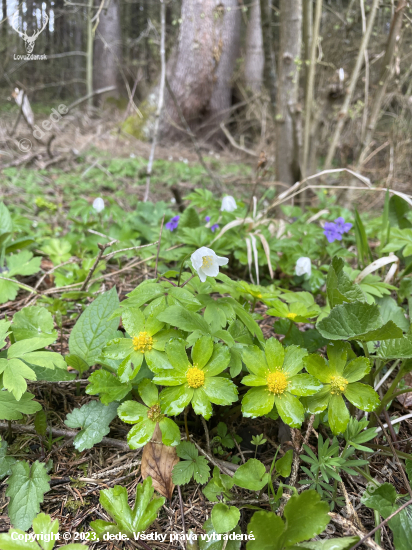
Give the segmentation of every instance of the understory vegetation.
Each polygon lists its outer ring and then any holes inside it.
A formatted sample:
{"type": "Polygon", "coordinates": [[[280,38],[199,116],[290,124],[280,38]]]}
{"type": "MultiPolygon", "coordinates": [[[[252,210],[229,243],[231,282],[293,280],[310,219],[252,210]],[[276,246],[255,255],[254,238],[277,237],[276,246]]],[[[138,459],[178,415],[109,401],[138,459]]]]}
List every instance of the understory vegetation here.
{"type": "Polygon", "coordinates": [[[364,214],[340,206],[335,194],[319,186],[306,209],[290,199],[293,188],[279,195],[272,186],[258,195],[242,192],[241,181],[252,176],[250,167],[209,161],[228,191],[219,195],[203,187],[203,167],[185,162],[155,161],[151,184],[164,185],[156,202],[141,202],[140,190],[129,183],[145,176],[141,158],[111,159],[106,165],[85,170],[80,162],[69,173],[56,168],[43,173],[14,168],[3,170],[5,192],[0,207],[0,426],[1,430],[0,473],[4,490],[2,509],[10,521],[0,538],[0,550],[52,550],[58,530],[70,533],[68,549],[105,542],[109,547],[180,548],[207,550],[278,550],[293,549],[350,550],[360,547],[410,549],[412,496],[411,413],[412,330],[410,320],[412,285],[412,198],[397,191],[382,191],[382,208],[364,214]]]}

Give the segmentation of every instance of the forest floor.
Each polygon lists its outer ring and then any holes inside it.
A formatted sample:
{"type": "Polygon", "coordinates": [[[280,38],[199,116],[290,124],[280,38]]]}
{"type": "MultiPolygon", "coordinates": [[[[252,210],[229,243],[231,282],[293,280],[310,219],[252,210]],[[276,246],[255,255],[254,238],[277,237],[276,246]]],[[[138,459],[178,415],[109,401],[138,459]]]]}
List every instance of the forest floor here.
{"type": "MultiPolygon", "coordinates": [[[[51,135],[40,144],[33,140],[33,148],[26,152],[18,151],[18,142],[9,147],[1,158],[0,194],[9,204],[23,207],[39,198],[58,200],[58,213],[67,212],[76,198],[86,199],[90,205],[99,194],[129,212],[143,199],[150,144],[116,132],[112,121],[85,119],[76,114],[64,118],[54,139],[50,141],[51,135]]],[[[51,437],[48,445],[35,433],[33,423],[15,422],[13,434],[7,433],[11,454],[18,458],[52,460],[54,465],[50,491],[46,494],[42,510],[60,521],[60,531],[87,532],[91,520],[99,519],[110,520],[99,503],[99,490],[119,484],[127,488],[131,502],[134,497],[136,485],[141,481],[140,466],[141,452],[130,450],[125,440],[128,431],[119,419],[112,422],[110,434],[92,449],[79,452],[71,445],[74,435],[64,424],[64,418],[70,412],[91,400],[84,392],[87,379],[65,382],[29,382],[29,389],[47,412],[51,437]]],[[[302,441],[292,441],[291,430],[283,424],[263,417],[253,420],[242,417],[240,408],[231,418],[214,416],[214,428],[207,435],[198,417],[192,415],[189,420],[190,431],[205,456],[232,471],[237,466],[227,460],[234,455],[240,456],[242,462],[256,454],[252,437],[263,433],[267,443],[259,448],[256,456],[269,468],[277,448],[281,457],[288,449],[300,447],[302,441]],[[242,437],[242,441],[235,449],[225,449],[218,460],[207,443],[216,433],[216,424],[223,420],[232,431],[242,437]]],[[[150,200],[182,204],[186,194],[200,187],[211,188],[211,182],[192,146],[177,143],[157,147],[151,182],[150,200]]],[[[151,528],[151,532],[183,532],[189,529],[200,532],[213,506],[204,496],[199,485],[193,482],[182,489],[182,503],[175,490],[173,499],[166,504],[151,528]]],[[[220,182],[220,192],[231,192],[240,198],[250,199],[257,158],[227,150],[217,152],[203,148],[204,160],[220,182]]],[[[100,279],[106,291],[116,285],[120,301],[140,282],[154,274],[142,263],[131,267],[108,265],[100,279]]],[[[235,487],[233,504],[241,509],[240,527],[244,533],[256,505],[264,509],[270,509],[266,494],[251,500],[250,493],[235,487]]],[[[345,487],[355,506],[359,505],[366,483],[363,477],[345,475],[345,487]]],[[[281,187],[274,182],[273,165],[269,162],[265,176],[259,183],[257,192],[271,200],[281,187]]],[[[399,452],[412,453],[412,419],[402,422],[398,432],[399,452]]],[[[75,320],[64,320],[59,340],[53,347],[65,356],[68,352],[68,339],[75,320]]],[[[9,318],[29,301],[23,292],[16,300],[0,305],[0,316],[9,318]]],[[[387,460],[381,454],[368,455],[370,472],[378,477],[387,460]]],[[[375,527],[373,511],[363,506],[358,511],[363,528],[368,531],[375,527]]],[[[372,200],[365,193],[358,202],[358,207],[370,211],[383,201],[383,193],[372,200]]],[[[272,317],[264,316],[264,309],[259,323],[266,339],[274,335],[272,317]]],[[[331,523],[330,533],[339,536],[355,533],[345,524],[331,523]]],[[[386,480],[393,484],[399,493],[406,494],[401,476],[394,473],[386,480]]],[[[318,434],[314,431],[307,435],[310,448],[316,452],[318,434]]],[[[6,531],[10,527],[8,515],[0,515],[0,531],[6,531]]],[[[181,548],[178,544],[156,542],[155,547],[160,549],[181,548]]],[[[19,124],[19,140],[31,139],[29,131],[19,124]]],[[[45,278],[39,290],[43,292],[53,288],[53,280],[45,278]]],[[[118,549],[117,543],[97,543],[108,550],[118,549]]],[[[383,526],[384,539],[391,549],[390,532],[383,526]]],[[[40,274],[24,280],[32,286],[36,285],[40,274]]],[[[341,493],[335,512],[343,507],[345,495],[341,493]]],[[[0,431],[5,432],[9,425],[0,422],[0,431]]],[[[36,216],[28,209],[28,219],[35,220],[36,216]]],[[[312,325],[300,324],[299,329],[304,330],[312,325]]],[[[2,501],[0,512],[5,510],[7,502],[2,501]]],[[[137,546],[133,541],[128,541],[129,548],[137,546]]],[[[82,313],[80,307],[70,313],[82,313]]],[[[405,410],[400,402],[395,407],[405,410]]],[[[10,122],[16,114],[10,113],[10,122]]]]}

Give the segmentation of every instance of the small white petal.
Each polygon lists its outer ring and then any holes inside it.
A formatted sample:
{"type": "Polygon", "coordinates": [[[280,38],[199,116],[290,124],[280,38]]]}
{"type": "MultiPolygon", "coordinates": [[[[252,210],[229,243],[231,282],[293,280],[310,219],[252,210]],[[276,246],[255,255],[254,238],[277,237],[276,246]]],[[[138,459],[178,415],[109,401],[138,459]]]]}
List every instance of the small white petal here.
{"type": "Polygon", "coordinates": [[[100,196],[93,201],[93,208],[99,213],[105,208],[105,204],[103,199],[100,196]]]}
{"type": "Polygon", "coordinates": [[[205,282],[206,280],[207,275],[206,277],[206,275],[201,268],[198,271],[198,275],[201,282],[205,282]]]}
{"type": "Polygon", "coordinates": [[[216,256],[216,260],[219,267],[220,266],[227,265],[229,261],[229,259],[225,257],[222,257],[216,256]]]}
{"type": "Polygon", "coordinates": [[[216,262],[212,264],[206,267],[206,266],[201,268],[204,273],[208,276],[212,277],[216,277],[218,275],[219,271],[219,266],[216,262]]]}
{"type": "Polygon", "coordinates": [[[237,209],[237,205],[235,200],[233,196],[226,196],[222,199],[221,210],[222,211],[232,212],[237,209]]]}

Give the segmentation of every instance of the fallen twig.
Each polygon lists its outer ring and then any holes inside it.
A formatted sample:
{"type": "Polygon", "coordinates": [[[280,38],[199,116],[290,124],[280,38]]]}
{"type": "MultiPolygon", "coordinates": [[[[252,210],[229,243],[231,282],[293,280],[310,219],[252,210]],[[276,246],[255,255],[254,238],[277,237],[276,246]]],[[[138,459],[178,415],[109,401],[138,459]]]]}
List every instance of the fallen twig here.
{"type": "MultiPolygon", "coordinates": [[[[100,444],[116,447],[124,451],[130,451],[130,448],[127,442],[104,436],[100,444]]],[[[79,432],[75,430],[69,430],[53,428],[47,428],[47,433],[52,435],[53,437],[57,437],[74,438],[79,432]]],[[[18,433],[22,433],[35,434],[37,433],[34,426],[29,426],[17,424],[13,424],[12,431],[18,433]]],[[[0,422],[0,431],[6,431],[9,427],[7,422],[0,422]]]]}
{"type": "MultiPolygon", "coordinates": [[[[333,512],[329,512],[329,515],[334,523],[336,523],[344,528],[344,529],[349,531],[363,539],[356,544],[356,548],[361,542],[373,550],[383,550],[381,546],[376,543],[372,538],[370,538],[371,533],[368,533],[365,537],[365,534],[348,519],[343,517],[338,514],[333,512]]],[[[353,550],[354,546],[349,550],[353,550]]],[[[371,532],[374,533],[375,531],[371,532]]]]}
{"type": "Polygon", "coordinates": [[[412,499],[411,499],[405,503],[394,512],[390,515],[371,531],[366,535],[357,543],[350,548],[349,550],[354,550],[364,543],[367,544],[367,539],[389,522],[389,521],[401,511],[408,506],[412,504],[412,499]]]}

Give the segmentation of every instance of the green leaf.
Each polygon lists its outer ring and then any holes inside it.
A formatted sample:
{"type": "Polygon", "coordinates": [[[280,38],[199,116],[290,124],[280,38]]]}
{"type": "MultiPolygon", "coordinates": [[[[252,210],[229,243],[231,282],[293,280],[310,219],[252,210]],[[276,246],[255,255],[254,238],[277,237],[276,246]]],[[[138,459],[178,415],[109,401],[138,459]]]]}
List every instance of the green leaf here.
{"type": "MultiPolygon", "coordinates": [[[[378,511],[381,516],[386,519],[394,512],[405,502],[409,500],[409,496],[405,499],[400,499],[396,493],[395,488],[389,483],[384,483],[378,487],[374,487],[364,492],[361,500],[363,504],[373,509],[378,511]]],[[[394,539],[394,545],[397,550],[409,550],[412,536],[412,525],[410,518],[412,507],[408,506],[392,518],[388,523],[388,525],[392,531],[394,539]]]]}
{"type": "Polygon", "coordinates": [[[373,261],[373,257],[370,248],[365,229],[360,216],[356,208],[355,209],[355,222],[354,226],[356,242],[358,253],[358,257],[364,268],[368,263],[373,261]]]}
{"type": "Polygon", "coordinates": [[[52,336],[56,340],[58,335],[54,328],[53,318],[50,312],[46,308],[37,306],[30,306],[22,309],[14,315],[13,320],[12,330],[16,341],[38,337],[43,335],[52,336]]]}
{"type": "Polygon", "coordinates": [[[391,227],[389,243],[383,248],[382,252],[395,252],[403,249],[403,253],[404,257],[412,255],[412,228],[399,229],[395,227],[391,227]]]}
{"type": "Polygon", "coordinates": [[[266,469],[263,463],[256,459],[249,459],[246,463],[241,465],[236,471],[233,477],[233,481],[238,486],[253,491],[259,491],[265,487],[269,481],[269,474],[266,473],[266,469]]]}
{"type": "Polygon", "coordinates": [[[298,398],[287,392],[286,392],[280,396],[275,395],[274,401],[278,412],[282,420],[287,424],[292,427],[296,428],[300,427],[303,422],[304,418],[304,409],[301,403],[298,398]]]}
{"type": "Polygon", "coordinates": [[[409,203],[402,198],[397,195],[393,195],[389,200],[388,209],[388,215],[390,226],[394,227],[397,226],[401,229],[411,227],[411,223],[406,216],[409,214],[411,207],[409,203]]]}
{"type": "Polygon", "coordinates": [[[163,322],[168,323],[172,326],[190,332],[198,330],[205,334],[210,334],[210,328],[207,322],[198,314],[188,310],[181,306],[175,305],[169,307],[158,315],[157,319],[163,322]]]}
{"type": "Polygon", "coordinates": [[[43,537],[38,541],[40,545],[43,550],[50,550],[54,547],[55,541],[50,535],[57,535],[59,527],[59,523],[57,519],[52,522],[50,516],[43,513],[39,513],[33,521],[33,530],[35,534],[49,535],[49,537],[43,537]],[[47,538],[51,538],[48,542],[47,538]]]}
{"type": "Polygon", "coordinates": [[[68,355],[64,358],[67,365],[78,371],[80,375],[81,375],[89,369],[89,365],[80,357],[74,354],[70,354],[72,355],[68,355]]]}
{"type": "Polygon", "coordinates": [[[192,207],[190,207],[185,209],[183,214],[181,216],[179,222],[179,228],[189,228],[193,229],[199,227],[200,221],[197,211],[192,207]]]}
{"type": "Polygon", "coordinates": [[[284,541],[286,546],[291,546],[302,541],[310,539],[321,533],[325,529],[329,522],[329,505],[325,502],[321,502],[321,498],[317,491],[313,490],[307,490],[298,495],[293,495],[286,504],[284,511],[284,516],[286,520],[285,536],[284,541]]]}
{"type": "Polygon", "coordinates": [[[212,519],[210,517],[203,525],[203,530],[205,531],[205,535],[200,535],[198,539],[199,549],[202,550],[223,550],[226,543],[225,550],[240,550],[241,546],[241,540],[234,540],[230,538],[237,535],[241,535],[241,531],[239,526],[235,527],[235,529],[227,536],[229,537],[227,541],[225,540],[225,536],[223,536],[219,539],[217,534],[213,527],[212,519]]]}
{"type": "Polygon", "coordinates": [[[349,421],[349,412],[343,399],[341,395],[331,395],[329,403],[329,411],[328,416],[329,424],[333,434],[336,434],[344,432],[346,428],[349,421]]]}
{"type": "Polygon", "coordinates": [[[409,481],[412,486],[412,460],[408,459],[406,459],[405,462],[405,469],[408,476],[409,481]]]}
{"type": "MultiPolygon", "coordinates": [[[[54,335],[44,335],[44,336],[32,338],[28,340],[19,341],[13,344],[9,347],[7,351],[7,355],[8,359],[13,358],[21,358],[34,351],[45,347],[49,345],[55,341],[54,335]]],[[[48,353],[53,353],[51,352],[45,352],[48,353]]]]}
{"type": "Polygon", "coordinates": [[[122,383],[115,375],[105,370],[101,369],[93,372],[89,377],[89,384],[86,388],[86,393],[90,395],[99,394],[101,402],[106,405],[114,401],[121,401],[132,389],[132,385],[129,383],[122,383]]]}
{"type": "Polygon", "coordinates": [[[148,283],[141,284],[135,289],[127,295],[128,299],[121,303],[121,307],[128,308],[132,307],[135,308],[141,307],[142,305],[147,304],[153,300],[164,295],[166,290],[166,289],[159,284],[150,282],[146,282],[148,283]]]}
{"type": "Polygon", "coordinates": [[[7,483],[8,487],[5,495],[11,498],[8,507],[8,513],[12,524],[17,528],[24,530],[28,530],[40,509],[40,504],[43,500],[45,493],[50,490],[49,482],[50,478],[47,473],[45,464],[35,461],[31,467],[26,461],[20,461],[12,466],[12,475],[8,478],[7,483]]]}
{"type": "Polygon", "coordinates": [[[357,382],[348,385],[344,393],[345,397],[353,404],[358,408],[364,411],[370,412],[376,409],[380,405],[380,400],[378,395],[371,386],[357,382]]]}
{"type": "MultiPolygon", "coordinates": [[[[9,242],[6,246],[5,251],[7,255],[17,251],[17,250],[21,250],[33,244],[35,244],[35,240],[31,238],[26,237],[22,237],[24,238],[17,239],[11,242],[9,242]]],[[[0,240],[1,242],[1,237],[0,240]]]]}
{"type": "Polygon", "coordinates": [[[253,534],[255,540],[249,540],[246,546],[247,550],[282,550],[281,541],[284,528],[284,523],[281,518],[272,512],[259,511],[259,512],[254,513],[247,529],[249,535],[253,534]]]}
{"type": "Polygon", "coordinates": [[[109,426],[112,420],[116,417],[118,404],[116,401],[106,406],[98,401],[91,401],[80,408],[74,410],[66,416],[65,424],[71,428],[81,428],[81,430],[75,437],[73,442],[76,449],[79,451],[92,448],[94,444],[100,443],[104,436],[108,434],[110,430],[109,426]]]}
{"type": "Polygon", "coordinates": [[[232,496],[231,490],[234,484],[233,478],[225,474],[221,474],[218,468],[214,466],[213,472],[213,476],[208,483],[202,490],[203,493],[209,501],[214,502],[218,502],[219,500],[218,496],[223,494],[224,497],[230,499],[232,496]]]}
{"type": "Polygon", "coordinates": [[[68,372],[67,368],[56,368],[52,370],[48,368],[41,367],[31,364],[31,367],[36,376],[37,381],[43,381],[54,382],[74,380],[76,377],[76,375],[68,372]]]}
{"type": "Polygon", "coordinates": [[[7,456],[7,452],[8,446],[7,442],[1,439],[0,444],[0,480],[7,476],[11,475],[11,468],[16,461],[15,457],[7,456]]]}
{"type": "Polygon", "coordinates": [[[328,271],[327,282],[327,295],[330,307],[333,308],[337,305],[349,302],[359,301],[364,302],[366,301],[365,295],[357,284],[353,283],[343,269],[345,264],[342,258],[334,257],[328,271]]]}
{"type": "Polygon", "coordinates": [[[104,533],[121,533],[126,534],[129,538],[134,539],[133,535],[144,531],[156,520],[159,508],[165,503],[166,499],[163,497],[153,497],[154,491],[151,477],[147,477],[142,484],[137,484],[136,491],[135,503],[132,509],[128,503],[128,493],[126,488],[121,486],[116,486],[111,489],[107,489],[100,492],[100,503],[103,507],[114,520],[115,523],[110,523],[99,520],[90,522],[91,528],[96,532],[97,536],[101,539],[104,533]]]}
{"type": "Polygon", "coordinates": [[[354,537],[341,537],[341,538],[318,540],[314,542],[306,542],[301,546],[303,546],[302,550],[308,549],[309,550],[350,550],[360,539],[356,536],[354,537]]]}
{"type": "Polygon", "coordinates": [[[279,459],[275,462],[275,468],[278,473],[283,477],[286,478],[290,476],[293,458],[293,450],[290,450],[286,452],[284,456],[279,459]]]}
{"type": "Polygon", "coordinates": [[[27,386],[25,379],[36,380],[36,376],[32,369],[25,364],[24,362],[17,358],[14,358],[9,360],[5,359],[0,359],[0,373],[3,373],[3,384],[5,388],[11,392],[18,402],[26,390],[27,386]]]}
{"type": "Polygon", "coordinates": [[[356,340],[364,342],[376,340],[382,340],[394,338],[401,338],[403,335],[402,330],[391,321],[383,325],[383,321],[380,314],[378,305],[358,302],[347,303],[336,306],[331,312],[328,317],[324,318],[317,324],[317,328],[322,335],[331,340],[356,340]]]}
{"type": "Polygon", "coordinates": [[[100,295],[85,310],[80,317],[73,328],[69,340],[69,346],[70,354],[78,355],[81,358],[90,366],[94,365],[97,361],[104,346],[107,341],[115,337],[119,322],[118,317],[109,321],[107,319],[114,310],[118,307],[119,302],[115,286],[110,291],[100,295]]]}
{"type": "Polygon", "coordinates": [[[10,333],[9,329],[10,327],[10,322],[9,322],[5,320],[1,320],[0,323],[0,349],[4,347],[6,344],[6,338],[10,333]]]}
{"type": "Polygon", "coordinates": [[[36,413],[34,420],[34,424],[35,428],[37,434],[42,435],[40,436],[45,437],[47,432],[47,416],[45,410],[41,410],[36,413]]]}
{"type": "Polygon", "coordinates": [[[11,278],[17,275],[26,276],[32,275],[36,273],[40,270],[41,257],[40,256],[33,258],[33,255],[30,251],[25,250],[8,257],[7,262],[8,270],[7,277],[11,278]]]}
{"type": "Polygon", "coordinates": [[[267,414],[273,409],[275,399],[273,394],[267,391],[266,387],[254,387],[247,391],[242,400],[242,412],[243,416],[253,418],[267,414]]]}
{"type": "Polygon", "coordinates": [[[380,307],[380,311],[382,318],[385,323],[391,320],[400,328],[405,332],[407,332],[409,328],[409,323],[405,316],[405,310],[397,305],[395,300],[389,296],[385,296],[381,298],[376,298],[376,301],[380,307]]]}
{"type": "Polygon", "coordinates": [[[28,392],[23,394],[18,402],[11,393],[4,391],[0,391],[0,419],[5,420],[21,420],[24,414],[32,414],[42,409],[40,403],[33,401],[34,395],[28,392]]]}
{"type": "Polygon", "coordinates": [[[0,235],[1,235],[5,233],[11,233],[13,228],[12,223],[12,221],[10,213],[6,205],[2,202],[0,202],[0,235]]]}
{"type": "Polygon", "coordinates": [[[381,358],[390,359],[401,359],[412,358],[412,334],[408,333],[405,337],[401,338],[391,339],[381,342],[380,346],[377,352],[377,356],[381,358]]]}
{"type": "Polygon", "coordinates": [[[7,301],[16,299],[17,294],[20,287],[16,282],[0,279],[0,304],[6,303],[7,301]]]}
{"type": "MultiPolygon", "coordinates": [[[[24,532],[18,529],[10,529],[8,533],[0,535],[0,550],[39,550],[40,547],[43,550],[52,550],[57,539],[59,524],[58,520],[51,521],[51,517],[43,513],[39,513],[33,521],[33,531],[35,535],[38,535],[37,542],[33,540],[24,540],[18,538],[19,534],[25,536],[24,532]]],[[[85,546],[81,544],[70,544],[63,547],[67,550],[85,550],[85,546]]]]}
{"type": "Polygon", "coordinates": [[[251,314],[244,309],[241,304],[232,298],[223,298],[226,302],[232,306],[237,316],[247,328],[253,336],[257,337],[259,341],[263,342],[264,340],[263,334],[259,326],[253,318],[251,314]]]}
{"type": "Polygon", "coordinates": [[[207,482],[210,476],[210,470],[207,461],[204,457],[200,457],[198,452],[193,443],[182,441],[176,448],[177,454],[182,460],[174,466],[172,473],[172,479],[174,484],[179,485],[187,484],[190,480],[193,477],[197,483],[204,484],[207,482]]]}
{"type": "Polygon", "coordinates": [[[240,517],[240,510],[235,506],[229,506],[223,503],[219,503],[214,506],[211,513],[211,518],[214,530],[219,534],[226,533],[234,529],[237,525],[239,521],[240,517]]]}

